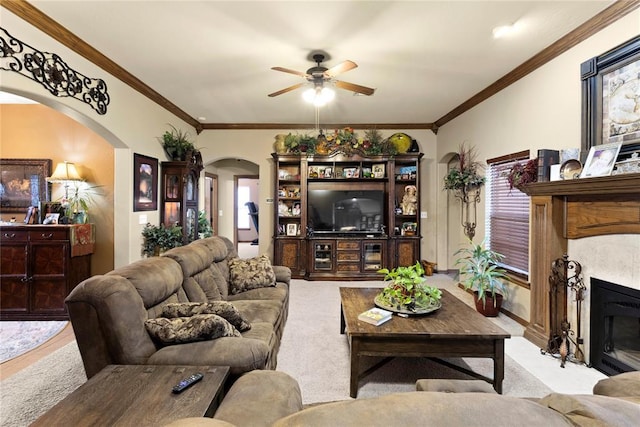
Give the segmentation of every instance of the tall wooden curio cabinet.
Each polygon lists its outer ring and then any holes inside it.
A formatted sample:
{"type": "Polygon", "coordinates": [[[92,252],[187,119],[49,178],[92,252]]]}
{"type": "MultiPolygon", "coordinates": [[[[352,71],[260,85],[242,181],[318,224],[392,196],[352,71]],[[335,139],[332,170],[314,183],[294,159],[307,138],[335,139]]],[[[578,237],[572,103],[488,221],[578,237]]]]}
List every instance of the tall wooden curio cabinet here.
{"type": "Polygon", "coordinates": [[[200,173],[203,168],[201,156],[197,155],[188,156],[189,160],[161,162],[161,223],[168,227],[176,225],[182,227],[183,243],[186,244],[198,238],[198,230],[199,194],[198,190],[200,173]]]}

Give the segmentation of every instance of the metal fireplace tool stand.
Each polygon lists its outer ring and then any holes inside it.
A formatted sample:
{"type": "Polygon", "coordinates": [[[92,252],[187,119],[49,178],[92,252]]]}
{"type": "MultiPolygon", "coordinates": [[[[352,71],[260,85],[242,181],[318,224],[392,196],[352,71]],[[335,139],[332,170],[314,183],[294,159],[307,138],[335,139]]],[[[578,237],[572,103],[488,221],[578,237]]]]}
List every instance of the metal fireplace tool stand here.
{"type": "Polygon", "coordinates": [[[582,267],[577,261],[569,260],[566,254],[561,258],[556,259],[552,264],[551,273],[549,277],[550,288],[549,295],[551,332],[546,349],[541,349],[541,354],[548,354],[561,359],[561,365],[564,369],[566,360],[578,364],[586,364],[582,348],[584,341],[581,335],[581,325],[582,303],[586,289],[581,274],[582,267]],[[574,340],[576,332],[572,330],[566,315],[566,288],[575,293],[577,323],[576,328],[577,336],[574,340]],[[560,322],[560,313],[558,309],[558,304],[564,304],[563,312],[565,317],[560,322]],[[574,347],[575,351],[571,352],[574,347]]]}

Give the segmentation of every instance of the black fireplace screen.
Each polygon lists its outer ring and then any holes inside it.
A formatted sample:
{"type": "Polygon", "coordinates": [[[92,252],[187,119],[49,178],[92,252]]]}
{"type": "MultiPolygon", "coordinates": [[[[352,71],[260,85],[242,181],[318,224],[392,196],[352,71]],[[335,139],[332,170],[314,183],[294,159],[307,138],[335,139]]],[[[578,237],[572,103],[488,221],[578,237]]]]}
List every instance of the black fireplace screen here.
{"type": "Polygon", "coordinates": [[[590,321],[591,353],[590,357],[592,366],[606,374],[613,375],[623,372],[640,370],[640,290],[629,288],[591,277],[591,317],[590,321]]]}

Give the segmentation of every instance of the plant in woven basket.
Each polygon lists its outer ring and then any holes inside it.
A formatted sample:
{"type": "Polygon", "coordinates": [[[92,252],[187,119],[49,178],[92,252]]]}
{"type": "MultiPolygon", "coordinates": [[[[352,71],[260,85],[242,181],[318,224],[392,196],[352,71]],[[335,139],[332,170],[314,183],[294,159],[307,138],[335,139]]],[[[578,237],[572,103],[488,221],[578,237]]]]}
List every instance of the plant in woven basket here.
{"type": "Polygon", "coordinates": [[[377,272],[385,275],[384,281],[392,281],[382,291],[377,297],[376,302],[380,303],[385,308],[397,311],[419,312],[440,306],[440,301],[442,293],[438,288],[426,285],[425,283],[424,271],[419,261],[416,264],[405,267],[399,267],[389,270],[385,268],[377,272]]]}

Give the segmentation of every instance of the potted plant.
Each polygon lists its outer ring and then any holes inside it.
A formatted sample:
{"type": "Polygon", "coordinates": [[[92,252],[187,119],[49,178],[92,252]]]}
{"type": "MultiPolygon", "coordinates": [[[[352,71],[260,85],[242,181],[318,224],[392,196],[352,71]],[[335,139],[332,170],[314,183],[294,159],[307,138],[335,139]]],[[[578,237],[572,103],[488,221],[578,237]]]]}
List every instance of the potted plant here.
{"type": "Polygon", "coordinates": [[[213,236],[213,230],[211,224],[209,220],[206,216],[206,212],[203,210],[199,211],[198,218],[198,230],[199,238],[204,238],[213,236]]]}
{"type": "Polygon", "coordinates": [[[384,280],[392,282],[384,288],[381,293],[376,296],[375,303],[382,308],[392,311],[410,314],[424,314],[439,309],[441,306],[440,300],[442,296],[440,289],[425,284],[424,270],[418,261],[415,265],[404,267],[399,267],[389,270],[385,268],[377,271],[385,275],[384,280]]]}
{"type": "Polygon", "coordinates": [[[484,242],[480,244],[475,244],[469,240],[470,246],[459,249],[455,254],[460,257],[456,260],[455,266],[461,266],[460,273],[465,275],[465,279],[463,283],[465,289],[472,289],[473,291],[476,308],[479,312],[488,317],[494,317],[498,315],[504,298],[508,295],[508,288],[504,282],[505,277],[505,270],[499,267],[498,264],[505,256],[484,247],[484,242]]]}
{"type": "Polygon", "coordinates": [[[63,205],[65,218],[63,222],[78,224],[83,224],[89,222],[89,207],[96,202],[94,202],[93,196],[99,195],[99,193],[95,190],[103,186],[89,186],[84,182],[75,182],[67,199],[63,201],[63,205]]]}
{"type": "Polygon", "coordinates": [[[147,223],[142,232],[143,240],[142,253],[148,257],[157,256],[165,251],[175,247],[181,246],[183,242],[182,228],[178,226],[167,227],[163,224],[157,226],[147,223]]]}
{"type": "Polygon", "coordinates": [[[444,180],[444,189],[451,190],[466,194],[472,189],[481,188],[485,182],[485,176],[480,174],[482,167],[481,163],[475,159],[476,155],[474,147],[468,147],[463,143],[458,150],[458,164],[450,169],[444,180]]]}
{"type": "Polygon", "coordinates": [[[515,163],[506,176],[511,189],[515,188],[521,191],[525,185],[533,182],[537,182],[538,168],[538,160],[537,158],[531,159],[524,163],[515,163]]]}
{"type": "Polygon", "coordinates": [[[169,159],[173,161],[182,161],[186,160],[189,154],[197,151],[193,143],[189,139],[188,133],[177,129],[172,125],[168,125],[172,128],[164,132],[163,136],[158,138],[169,159]]]}

